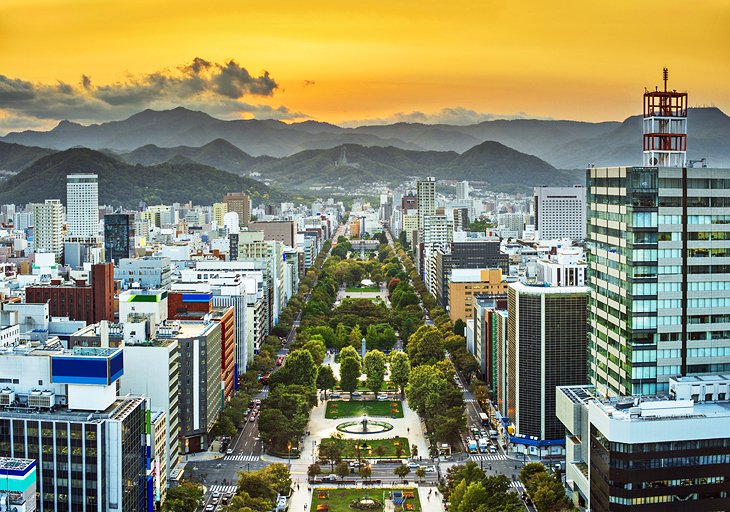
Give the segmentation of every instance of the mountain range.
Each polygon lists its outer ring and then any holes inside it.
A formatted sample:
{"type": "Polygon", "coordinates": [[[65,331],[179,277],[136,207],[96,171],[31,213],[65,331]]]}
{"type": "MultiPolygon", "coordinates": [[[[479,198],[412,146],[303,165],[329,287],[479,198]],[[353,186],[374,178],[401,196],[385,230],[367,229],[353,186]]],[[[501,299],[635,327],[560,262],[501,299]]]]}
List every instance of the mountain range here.
{"type": "MultiPolygon", "coordinates": [[[[201,148],[220,139],[228,142],[253,158],[264,156],[280,158],[294,155],[307,150],[336,148],[343,145],[390,147],[415,151],[451,151],[462,153],[485,141],[494,141],[523,153],[535,156],[560,169],[582,169],[589,165],[635,165],[641,163],[641,116],[632,116],[621,122],[607,122],[597,123],[525,119],[488,121],[466,126],[402,123],[344,128],[331,124],[313,121],[289,124],[271,120],[219,120],[205,113],[179,108],[163,111],[145,110],[123,120],[85,126],[64,120],[50,131],[27,131],[10,133],[0,139],[4,142],[55,149],[67,149],[76,146],[127,153],[151,144],[163,148],[189,147],[201,148]]],[[[689,108],[688,158],[695,159],[705,157],[711,167],[730,167],[730,118],[717,108],[689,108]]],[[[174,153],[196,160],[196,156],[183,155],[180,150],[174,153]]],[[[145,159],[141,150],[134,158],[145,159]]]]}

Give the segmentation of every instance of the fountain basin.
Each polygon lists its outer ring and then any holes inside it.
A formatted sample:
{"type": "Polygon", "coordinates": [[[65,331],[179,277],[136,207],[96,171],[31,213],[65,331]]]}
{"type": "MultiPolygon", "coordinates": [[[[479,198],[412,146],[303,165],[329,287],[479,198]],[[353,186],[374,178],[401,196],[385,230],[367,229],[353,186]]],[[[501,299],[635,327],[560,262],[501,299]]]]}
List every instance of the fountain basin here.
{"type": "Polygon", "coordinates": [[[393,429],[393,425],[387,422],[369,419],[364,429],[362,421],[350,421],[341,423],[336,426],[338,431],[350,434],[359,434],[361,435],[376,434],[387,432],[393,429]]]}

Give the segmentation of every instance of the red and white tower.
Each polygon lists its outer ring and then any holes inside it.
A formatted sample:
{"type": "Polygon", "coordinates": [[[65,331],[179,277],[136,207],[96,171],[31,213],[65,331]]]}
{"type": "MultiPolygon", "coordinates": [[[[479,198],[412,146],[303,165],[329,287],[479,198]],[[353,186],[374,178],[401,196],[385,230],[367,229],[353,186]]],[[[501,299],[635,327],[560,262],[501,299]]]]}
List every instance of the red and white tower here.
{"type": "Polygon", "coordinates": [[[643,124],[643,166],[662,167],[686,167],[687,121],[687,93],[667,90],[668,69],[664,67],[663,72],[664,90],[646,91],[644,95],[643,124]]]}

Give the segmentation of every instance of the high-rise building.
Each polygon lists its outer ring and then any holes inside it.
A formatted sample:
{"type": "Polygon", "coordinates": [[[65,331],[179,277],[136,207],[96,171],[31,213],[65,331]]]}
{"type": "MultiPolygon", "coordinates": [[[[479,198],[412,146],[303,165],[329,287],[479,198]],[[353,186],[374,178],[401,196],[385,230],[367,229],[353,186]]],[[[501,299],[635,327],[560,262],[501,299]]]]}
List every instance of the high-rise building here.
{"type": "Polygon", "coordinates": [[[469,199],[469,193],[470,189],[468,181],[460,181],[462,182],[457,182],[456,187],[456,197],[457,201],[461,200],[465,200],[469,199]]]}
{"type": "Polygon", "coordinates": [[[275,241],[279,241],[289,247],[293,247],[295,244],[297,230],[295,222],[291,221],[257,221],[253,222],[249,222],[249,230],[263,231],[265,240],[275,241]]]}
{"type": "Polygon", "coordinates": [[[146,257],[133,259],[125,258],[121,259],[114,270],[114,278],[122,281],[122,287],[126,289],[135,283],[142,288],[148,289],[169,288],[172,278],[172,268],[170,259],[162,256],[144,256],[146,257]]]}
{"type": "Polygon", "coordinates": [[[77,237],[96,237],[99,233],[98,175],[94,174],[68,174],[67,179],[67,230],[69,235],[77,237]]]}
{"type": "Polygon", "coordinates": [[[402,196],[401,201],[401,209],[405,215],[408,211],[412,210],[414,211],[418,209],[418,199],[416,195],[411,194],[407,194],[402,196]]]}
{"type": "Polygon", "coordinates": [[[550,187],[542,186],[534,188],[534,202],[535,228],[538,233],[538,238],[544,240],[562,239],[583,240],[586,236],[586,190],[585,186],[563,187],[550,187]]]}
{"type": "Polygon", "coordinates": [[[47,199],[43,204],[38,203],[32,204],[32,210],[34,222],[34,252],[46,252],[55,254],[57,260],[60,260],[63,254],[63,240],[62,236],[63,220],[63,207],[59,199],[47,199]]]}
{"type": "Polygon", "coordinates": [[[135,249],[135,237],[136,235],[134,214],[120,213],[122,214],[108,214],[104,216],[104,253],[106,262],[118,262],[124,258],[130,258],[134,257],[135,249]]]}
{"type": "Polygon", "coordinates": [[[36,512],[37,484],[37,464],[35,460],[19,458],[0,457],[0,511],[36,512]]]}
{"type": "Polygon", "coordinates": [[[728,390],[728,376],[670,378],[668,396],[636,396],[605,398],[591,386],[570,386],[557,388],[557,415],[566,428],[566,457],[565,480],[577,505],[584,509],[598,512],[659,510],[669,512],[730,510],[730,480],[727,475],[730,464],[730,406],[728,390]]]}
{"type": "Polygon", "coordinates": [[[448,311],[451,318],[454,322],[458,319],[465,321],[473,318],[477,298],[481,296],[499,296],[506,297],[507,287],[507,282],[503,281],[502,270],[498,268],[494,269],[453,269],[449,282],[449,300],[448,311]]]}
{"type": "Polygon", "coordinates": [[[419,222],[418,231],[418,244],[422,243],[423,241],[424,217],[436,214],[436,204],[435,181],[435,177],[429,177],[424,180],[417,181],[417,192],[418,214],[419,222]]]}
{"type": "Polygon", "coordinates": [[[229,193],[224,196],[223,201],[227,206],[227,212],[236,212],[239,217],[239,222],[241,227],[248,225],[251,217],[251,200],[248,194],[242,192],[238,193],[229,193]]]}
{"type": "Polygon", "coordinates": [[[553,287],[513,283],[508,286],[508,314],[507,379],[508,383],[507,406],[508,415],[514,424],[514,435],[510,440],[517,445],[533,445],[531,437],[544,441],[553,441],[556,445],[544,445],[549,454],[553,454],[556,446],[562,445],[565,430],[555,413],[555,387],[560,386],[585,384],[587,379],[586,370],[586,316],[588,296],[588,287],[553,287]]]}
{"type": "Polygon", "coordinates": [[[223,202],[213,203],[212,210],[212,221],[216,223],[218,229],[223,228],[225,224],[224,217],[227,212],[228,214],[228,207],[227,203],[223,202]]]}

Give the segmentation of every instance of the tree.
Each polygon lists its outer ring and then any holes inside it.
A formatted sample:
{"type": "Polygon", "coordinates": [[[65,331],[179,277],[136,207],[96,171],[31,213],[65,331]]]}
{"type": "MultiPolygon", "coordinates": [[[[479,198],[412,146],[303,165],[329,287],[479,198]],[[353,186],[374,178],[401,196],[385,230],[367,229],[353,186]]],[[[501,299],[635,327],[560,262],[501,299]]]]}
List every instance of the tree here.
{"type": "Polygon", "coordinates": [[[453,327],[453,332],[458,335],[463,336],[464,336],[465,329],[466,325],[464,321],[460,318],[454,322],[453,327]]]}
{"type": "Polygon", "coordinates": [[[385,454],[387,450],[386,449],[382,444],[378,444],[374,449],[374,453],[377,457],[382,458],[385,454]]]}
{"type": "Polygon", "coordinates": [[[340,359],[340,387],[346,392],[350,393],[350,398],[352,398],[352,393],[356,390],[359,383],[359,379],[361,374],[361,366],[359,358],[348,356],[340,359]]]}
{"type": "Polygon", "coordinates": [[[324,365],[319,367],[316,383],[318,389],[324,391],[326,400],[327,394],[327,390],[332,389],[336,386],[337,382],[332,369],[330,365],[324,365]]]}
{"type": "Polygon", "coordinates": [[[410,365],[410,360],[407,354],[401,351],[395,351],[390,354],[390,379],[400,390],[402,398],[406,385],[407,385],[411,368],[410,365]]]}
{"type": "Polygon", "coordinates": [[[335,474],[338,476],[342,479],[343,479],[350,474],[350,469],[349,464],[345,461],[341,461],[336,465],[335,470],[335,474]]]}
{"type": "Polygon", "coordinates": [[[312,356],[314,363],[318,366],[322,364],[327,350],[325,344],[323,337],[320,335],[316,334],[311,336],[309,340],[303,345],[302,349],[308,351],[312,356]]]}
{"type": "Polygon", "coordinates": [[[357,349],[361,346],[361,342],[363,335],[359,325],[359,323],[352,328],[348,337],[348,344],[353,347],[357,349]]]}
{"type": "Polygon", "coordinates": [[[287,465],[282,463],[275,463],[269,465],[262,470],[268,479],[276,492],[281,495],[288,495],[292,485],[291,474],[287,465]]]}
{"type": "Polygon", "coordinates": [[[351,357],[356,358],[360,363],[360,354],[356,348],[350,345],[343,347],[340,353],[340,360],[341,360],[347,357],[351,357]]]}
{"type": "Polygon", "coordinates": [[[333,348],[340,349],[346,345],[348,341],[349,333],[345,325],[341,323],[339,323],[336,328],[335,333],[335,344],[333,348]]]}
{"type": "Polygon", "coordinates": [[[328,461],[331,466],[331,470],[334,470],[334,465],[341,460],[344,449],[341,434],[337,433],[327,439],[323,439],[320,444],[319,453],[321,458],[328,461]]]}
{"type": "Polygon", "coordinates": [[[217,437],[220,436],[226,436],[231,437],[235,436],[237,432],[237,428],[230,417],[227,415],[221,414],[214,426],[212,432],[213,436],[217,437]]]}
{"type": "Polygon", "coordinates": [[[364,479],[368,479],[371,477],[372,473],[372,469],[370,465],[368,464],[362,464],[359,469],[359,473],[360,477],[364,479]]]}
{"type": "Polygon", "coordinates": [[[431,365],[444,359],[445,355],[444,345],[442,336],[439,330],[433,326],[423,325],[409,338],[407,348],[412,367],[414,367],[425,364],[431,365]]]}
{"type": "Polygon", "coordinates": [[[321,475],[321,466],[317,463],[316,462],[308,466],[307,474],[310,481],[316,479],[316,478],[320,473],[321,475]]]}
{"type": "Polygon", "coordinates": [[[425,468],[421,467],[417,468],[419,469],[416,469],[415,473],[418,478],[422,480],[425,476],[426,473],[425,468]]]}
{"type": "Polygon", "coordinates": [[[366,379],[365,381],[367,388],[377,394],[382,388],[386,370],[386,363],[387,359],[385,355],[378,350],[373,350],[366,353],[363,364],[366,375],[366,379]]]}
{"type": "Polygon", "coordinates": [[[416,444],[412,444],[411,447],[411,456],[415,459],[418,455],[418,447],[416,444]]]}
{"type": "Polygon", "coordinates": [[[400,464],[402,465],[397,466],[394,470],[395,475],[399,477],[404,479],[410,472],[410,468],[406,465],[404,464],[400,464]]]}
{"type": "Polygon", "coordinates": [[[275,499],[277,492],[269,476],[262,470],[256,471],[243,471],[239,472],[238,487],[238,494],[245,493],[252,498],[260,498],[273,501],[275,499]]]}
{"type": "Polygon", "coordinates": [[[559,479],[549,473],[544,465],[540,463],[529,463],[523,467],[520,473],[520,479],[524,484],[536,507],[540,511],[552,511],[573,510],[573,507],[565,493],[565,489],[559,479]]]}
{"type": "Polygon", "coordinates": [[[306,350],[300,349],[290,353],[286,360],[285,367],[286,382],[290,384],[296,384],[311,388],[315,388],[317,368],[310,352],[306,350]]]}
{"type": "Polygon", "coordinates": [[[178,486],[168,489],[166,498],[163,504],[163,510],[169,512],[188,512],[192,510],[196,510],[204,504],[203,497],[203,489],[199,484],[187,481],[183,481],[178,486]]]}

